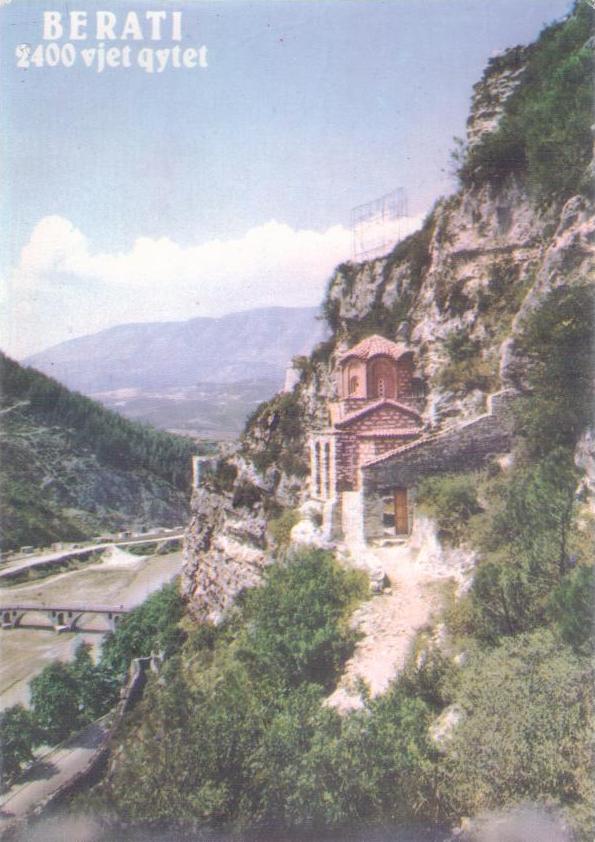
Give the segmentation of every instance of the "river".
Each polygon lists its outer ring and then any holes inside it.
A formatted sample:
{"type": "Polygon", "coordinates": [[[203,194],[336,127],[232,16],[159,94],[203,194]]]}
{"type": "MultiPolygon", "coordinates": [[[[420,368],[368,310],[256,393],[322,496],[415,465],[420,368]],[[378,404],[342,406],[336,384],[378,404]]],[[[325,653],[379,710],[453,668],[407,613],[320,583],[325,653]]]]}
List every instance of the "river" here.
{"type": "MultiPolygon", "coordinates": [[[[73,604],[81,603],[133,607],[144,601],[149,594],[180,573],[182,565],[182,552],[142,557],[115,548],[105,551],[100,561],[90,564],[79,570],[61,573],[26,584],[0,588],[0,606],[15,602],[44,606],[54,603],[73,604]]],[[[82,640],[88,642],[96,654],[99,650],[104,636],[105,620],[100,617],[92,619],[85,618],[84,631],[72,633],[58,633],[51,629],[16,628],[0,630],[0,710],[19,702],[27,705],[29,698],[28,683],[46,664],[55,659],[68,660],[72,658],[77,647],[82,640]]],[[[31,615],[36,623],[45,623],[41,616],[31,615]]]]}

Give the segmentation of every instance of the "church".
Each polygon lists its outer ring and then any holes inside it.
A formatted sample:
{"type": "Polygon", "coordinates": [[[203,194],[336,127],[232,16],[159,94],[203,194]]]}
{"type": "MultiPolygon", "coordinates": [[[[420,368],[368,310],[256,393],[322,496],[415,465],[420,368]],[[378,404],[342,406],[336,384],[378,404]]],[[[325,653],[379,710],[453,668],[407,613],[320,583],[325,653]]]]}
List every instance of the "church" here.
{"type": "Polygon", "coordinates": [[[410,533],[413,521],[416,485],[425,475],[479,469],[510,450],[512,428],[509,402],[516,396],[508,390],[489,396],[487,413],[436,432],[425,430],[422,415],[424,404],[424,383],[417,370],[413,351],[405,342],[395,342],[373,334],[339,356],[334,373],[336,399],[328,402],[328,425],[312,434],[310,441],[311,497],[322,505],[323,531],[327,539],[363,543],[373,540],[404,539],[410,533]]]}

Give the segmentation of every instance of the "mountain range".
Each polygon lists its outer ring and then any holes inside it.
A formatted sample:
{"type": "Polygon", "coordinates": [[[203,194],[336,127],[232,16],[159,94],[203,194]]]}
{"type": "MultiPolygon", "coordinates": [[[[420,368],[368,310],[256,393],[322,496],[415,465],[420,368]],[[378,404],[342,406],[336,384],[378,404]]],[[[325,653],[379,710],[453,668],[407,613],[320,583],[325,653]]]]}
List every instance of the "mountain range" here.
{"type": "Polygon", "coordinates": [[[23,362],[55,378],[70,388],[91,396],[128,417],[152,423],[157,427],[215,438],[231,437],[240,431],[247,415],[260,403],[282,387],[287,366],[294,356],[308,353],[325,335],[325,326],[317,318],[318,308],[271,307],[229,314],[218,318],[199,317],[182,322],[145,323],[119,325],[94,334],[66,341],[29,357],[23,362]]]}

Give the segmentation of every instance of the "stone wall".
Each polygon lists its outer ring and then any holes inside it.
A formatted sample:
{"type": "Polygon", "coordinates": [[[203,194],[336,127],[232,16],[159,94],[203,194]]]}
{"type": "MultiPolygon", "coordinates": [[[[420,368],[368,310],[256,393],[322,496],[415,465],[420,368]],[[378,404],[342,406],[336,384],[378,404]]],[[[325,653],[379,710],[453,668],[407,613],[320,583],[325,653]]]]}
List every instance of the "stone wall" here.
{"type": "Polygon", "coordinates": [[[394,449],[422,430],[417,415],[392,404],[387,404],[364,415],[337,431],[335,439],[336,445],[336,486],[339,491],[350,490],[357,486],[357,468],[365,461],[394,449]],[[391,435],[388,431],[396,429],[403,430],[403,436],[391,435]]]}
{"type": "Polygon", "coordinates": [[[511,404],[517,394],[507,390],[491,397],[488,413],[470,421],[449,428],[440,433],[424,437],[401,449],[395,454],[363,467],[362,472],[364,491],[367,496],[394,488],[412,488],[422,477],[438,473],[460,472],[482,468],[490,457],[508,452],[511,446],[512,432],[511,404]]]}

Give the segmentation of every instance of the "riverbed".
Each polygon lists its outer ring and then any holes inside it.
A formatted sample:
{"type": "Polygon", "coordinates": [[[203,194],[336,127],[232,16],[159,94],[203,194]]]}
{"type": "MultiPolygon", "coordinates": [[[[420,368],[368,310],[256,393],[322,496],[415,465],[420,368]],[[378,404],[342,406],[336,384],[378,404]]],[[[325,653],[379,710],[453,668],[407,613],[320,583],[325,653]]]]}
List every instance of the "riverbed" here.
{"type": "MultiPolygon", "coordinates": [[[[79,570],[61,573],[27,584],[0,588],[0,606],[18,602],[30,605],[75,604],[79,603],[134,607],[143,602],[147,596],[180,573],[182,565],[182,552],[150,556],[137,556],[117,548],[110,548],[98,562],[90,564],[79,570]]],[[[58,633],[50,628],[20,628],[0,630],[0,710],[19,702],[25,704],[29,701],[28,683],[46,664],[55,659],[70,660],[81,641],[89,642],[95,654],[99,652],[106,628],[104,619],[85,617],[84,630],[72,633],[58,633]]],[[[35,623],[44,624],[46,620],[40,615],[30,615],[35,623]]]]}

